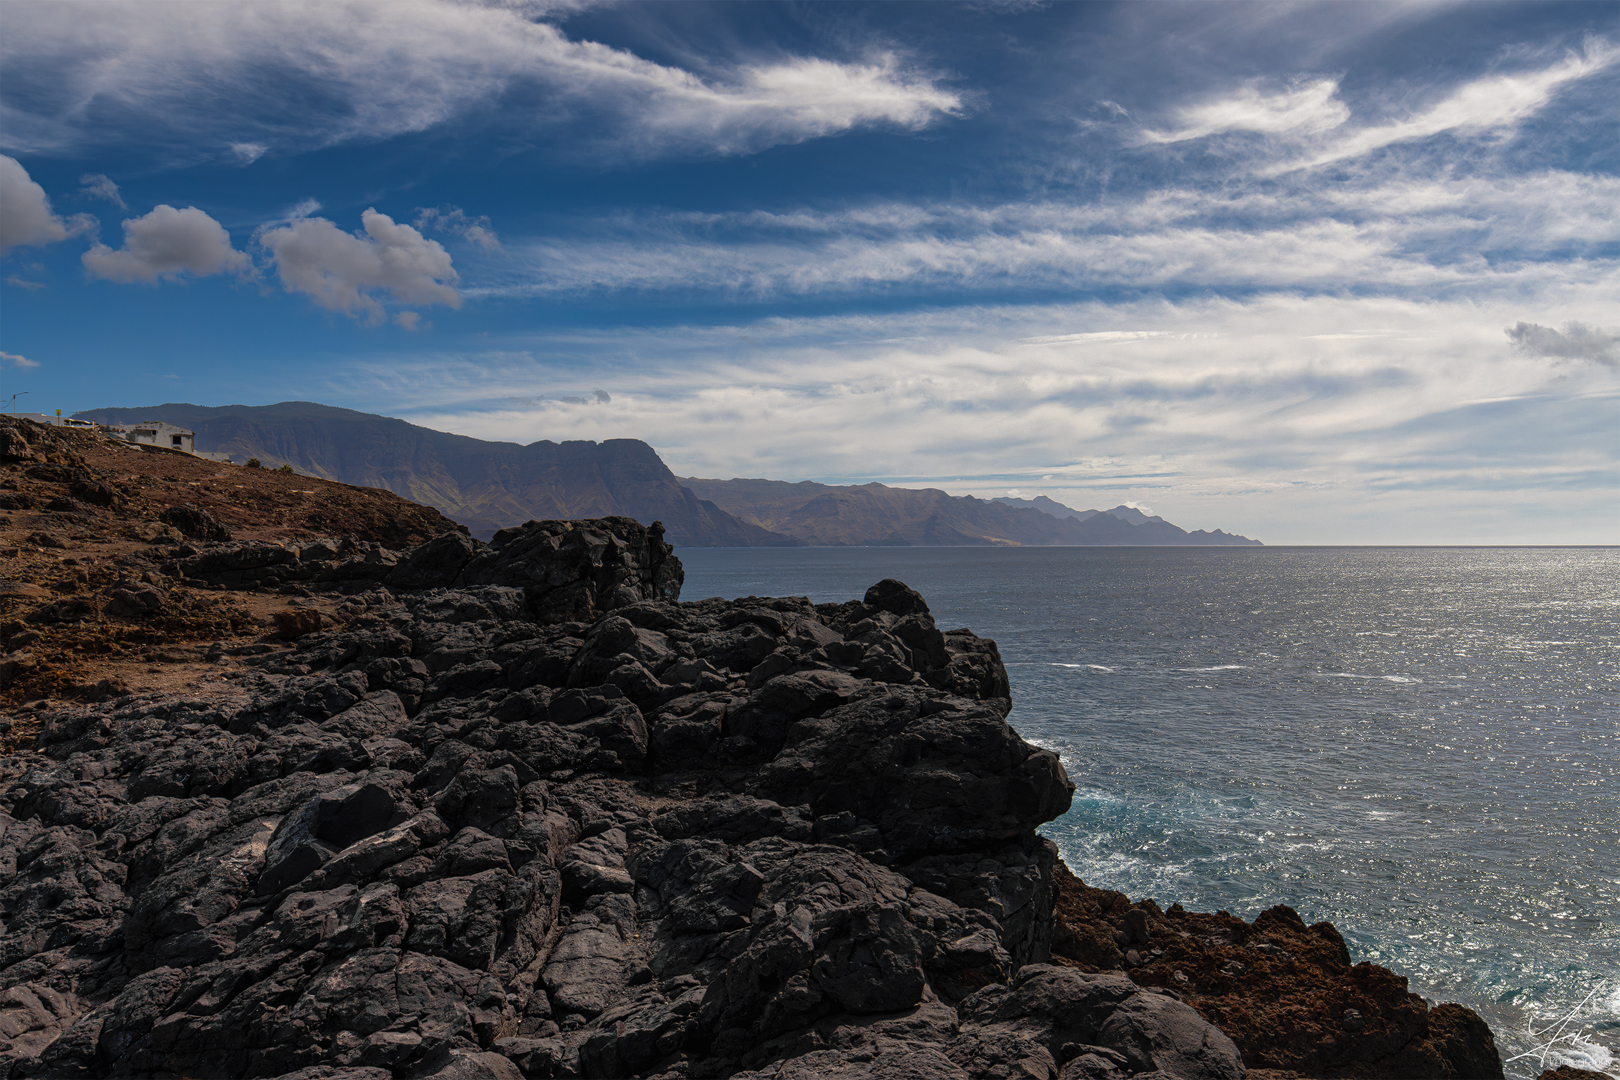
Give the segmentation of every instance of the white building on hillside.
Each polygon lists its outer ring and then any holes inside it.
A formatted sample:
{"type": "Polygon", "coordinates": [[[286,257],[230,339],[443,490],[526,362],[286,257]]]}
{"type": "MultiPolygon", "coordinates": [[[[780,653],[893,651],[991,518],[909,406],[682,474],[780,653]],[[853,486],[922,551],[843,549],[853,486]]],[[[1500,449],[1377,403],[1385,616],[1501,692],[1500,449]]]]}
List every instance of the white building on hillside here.
{"type": "Polygon", "coordinates": [[[97,426],[89,421],[84,421],[58,415],[54,416],[42,413],[22,412],[15,412],[4,414],[17,418],[30,420],[44,425],[51,426],[86,429],[93,429],[97,426]]]}
{"type": "Polygon", "coordinates": [[[102,425],[102,429],[114,438],[122,438],[133,443],[156,446],[183,451],[187,453],[195,453],[195,436],[193,431],[160,421],[149,421],[133,424],[114,424],[102,425]]]}

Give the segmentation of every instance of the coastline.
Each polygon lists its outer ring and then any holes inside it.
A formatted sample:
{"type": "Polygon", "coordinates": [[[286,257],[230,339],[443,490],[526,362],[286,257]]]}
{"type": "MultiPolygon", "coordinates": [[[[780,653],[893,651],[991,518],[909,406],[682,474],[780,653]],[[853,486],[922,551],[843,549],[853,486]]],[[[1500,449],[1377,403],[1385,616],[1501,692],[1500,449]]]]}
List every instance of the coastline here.
{"type": "MultiPolygon", "coordinates": [[[[1135,973],[1092,961],[1106,944],[1049,915],[1060,894],[1085,897],[1033,829],[1066,810],[1072,789],[1054,755],[1028,745],[1007,726],[1007,678],[994,645],[965,631],[938,632],[920,595],[892,580],[841,606],[749,598],[675,605],[681,568],[659,536],[623,518],[584,523],[535,523],[484,548],[448,532],[363,579],[320,560],[279,562],[276,577],[305,588],[335,577],[350,613],[340,630],[302,634],[206,701],[178,693],[38,711],[43,754],[7,762],[5,838],[18,877],[3,891],[23,981],[12,1004],[14,1075],[196,1071],[235,1075],[386,1068],[388,1075],[501,1075],[501,1061],[525,1075],[810,1075],[907,1060],[925,1076],[987,1076],[1038,1051],[1052,1075],[1241,1077],[1244,1054],[1148,962],[1135,973]],[[428,981],[426,1001],[387,996],[354,1013],[384,969],[428,981]]],[[[1362,1054],[1378,1075],[1468,1075],[1495,1050],[1478,1019],[1458,1043],[1409,1030],[1398,1054],[1362,1054]]],[[[161,569],[191,583],[241,574],[242,544],[194,545],[161,569]]],[[[1119,917],[1153,949],[1180,912],[1126,905],[1119,917]]],[[[1389,1044],[1376,1004],[1350,1051],[1389,1044]]]]}
{"type": "MultiPolygon", "coordinates": [[[[529,524],[484,546],[453,530],[415,546],[313,539],[177,540],[174,528],[220,529],[109,485],[106,506],[81,505],[61,546],[15,556],[41,583],[5,594],[10,755],[0,760],[1,1013],[9,1075],[293,1075],[311,1079],[481,1075],[847,1075],[992,1076],[1020,1062],[1091,1080],[1155,1073],[1225,1079],[1286,1064],[1344,1075],[1469,1075],[1493,1053],[1489,1030],[1403,999],[1391,975],[1358,999],[1362,1030],[1344,1032],[1346,1000],[1320,992],[1348,970],[1338,935],[1271,911],[1253,926],[1086,889],[1034,830],[1066,811],[1073,788],[1056,757],[1011,730],[1008,679],[995,644],[964,630],[940,632],[920,594],[891,579],[843,603],[751,598],[677,603],[684,570],[659,533],[627,519],[529,524]],[[1259,999],[1304,989],[1321,1015],[1308,1058],[1259,999]],[[1237,958],[1253,974],[1232,992],[1219,968],[1237,958]],[[138,634],[170,639],[127,656],[138,634]],[[73,642],[108,642],[101,654],[65,648],[73,642]]],[[[101,480],[66,448],[27,489],[91,492],[101,480]]]]}

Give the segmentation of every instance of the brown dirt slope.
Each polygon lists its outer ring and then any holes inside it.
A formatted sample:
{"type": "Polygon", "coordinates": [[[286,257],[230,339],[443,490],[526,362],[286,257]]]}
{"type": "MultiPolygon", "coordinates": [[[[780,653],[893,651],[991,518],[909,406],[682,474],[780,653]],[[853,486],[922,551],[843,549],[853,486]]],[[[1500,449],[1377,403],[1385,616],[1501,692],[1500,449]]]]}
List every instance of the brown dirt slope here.
{"type": "Polygon", "coordinates": [[[215,676],[235,652],[265,649],[272,614],[298,601],[338,619],[342,597],[315,599],[250,592],[229,594],[164,577],[155,567],[177,547],[193,539],[290,541],[343,537],[396,549],[413,546],[457,525],[436,511],[381,490],[355,487],[272,470],[226,465],[174,451],[138,449],[87,430],[55,428],[0,415],[0,751],[25,743],[33,727],[17,706],[65,698],[100,698],[134,689],[178,689],[215,676]]]}

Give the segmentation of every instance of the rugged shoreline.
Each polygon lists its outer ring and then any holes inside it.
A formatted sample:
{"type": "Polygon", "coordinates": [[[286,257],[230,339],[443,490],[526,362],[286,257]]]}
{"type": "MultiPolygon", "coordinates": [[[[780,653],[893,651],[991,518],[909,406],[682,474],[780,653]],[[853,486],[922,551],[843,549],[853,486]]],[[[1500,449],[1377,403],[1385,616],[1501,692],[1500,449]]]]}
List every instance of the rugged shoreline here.
{"type": "Polygon", "coordinates": [[[0,1070],[11,1076],[594,1077],[1212,1077],[1502,1075],[1488,1028],[1456,1005],[1428,1009],[1396,975],[1350,960],[1337,933],[1277,908],[1253,922],[1167,910],[1082,885],[1035,830],[1066,810],[1073,789],[1055,756],[1025,743],[1006,723],[1009,686],[993,641],[935,627],[923,598],[897,581],[878,582],[861,601],[816,605],[799,598],[679,603],[680,563],[657,530],[621,519],[532,523],[483,546],[453,531],[406,551],[326,540],[157,543],[117,554],[118,581],[6,598],[5,641],[137,633],[200,595],[262,623],[270,603],[283,640],[202,647],[176,661],[191,678],[143,690],[90,681],[10,710],[12,744],[30,743],[0,762],[0,1070]]]}

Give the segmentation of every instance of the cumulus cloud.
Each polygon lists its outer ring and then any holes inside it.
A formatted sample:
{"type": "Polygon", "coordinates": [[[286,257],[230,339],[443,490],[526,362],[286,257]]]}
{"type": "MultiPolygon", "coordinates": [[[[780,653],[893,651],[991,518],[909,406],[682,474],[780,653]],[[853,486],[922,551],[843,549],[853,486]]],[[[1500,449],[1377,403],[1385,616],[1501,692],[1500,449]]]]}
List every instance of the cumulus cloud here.
{"type": "Polygon", "coordinates": [[[21,369],[30,369],[40,367],[39,363],[19,354],[0,351],[0,361],[11,367],[21,369]]]}
{"type": "Polygon", "coordinates": [[[115,250],[97,241],[81,258],[90,275],[122,283],[155,283],[161,279],[176,279],[186,272],[199,277],[229,272],[243,273],[252,269],[248,255],[234,249],[227,230],[208,214],[194,206],[180,209],[161,203],[146,215],[123,222],[124,248],[115,250]]]}
{"type": "Polygon", "coordinates": [[[0,154],[0,254],[17,246],[40,246],[61,241],[93,224],[93,219],[72,219],[65,221],[53,212],[50,201],[43,188],[32,179],[24,167],[14,158],[0,154]]]}
{"type": "Polygon", "coordinates": [[[121,194],[119,186],[107,176],[103,174],[86,174],[80,177],[80,195],[110,202],[122,209],[128,209],[127,205],[121,194]]]}
{"type": "MultiPolygon", "coordinates": [[[[283,225],[260,232],[259,241],[270,253],[285,289],[309,295],[317,305],[374,323],[381,321],[384,313],[379,293],[394,302],[409,304],[444,304],[457,309],[462,300],[454,285],[460,280],[448,252],[436,241],[424,237],[416,228],[398,223],[372,208],[362,214],[363,233],[346,233],[325,217],[298,217],[283,225]]],[[[415,323],[400,322],[407,329],[415,329],[415,323]]]]}
{"type": "Polygon", "coordinates": [[[271,150],[300,150],[424,130],[515,90],[542,101],[520,119],[531,130],[585,115],[596,133],[619,154],[736,153],[828,135],[871,123],[917,128],[961,110],[961,98],[893,53],[880,51],[848,61],[809,56],[714,61],[701,72],[649,61],[620,48],[571,39],[532,5],[454,0],[291,0],[275,4],[197,3],[178,5],[15,5],[0,43],[0,64],[28,70],[31,93],[6,102],[0,123],[7,146],[56,151],[124,138],[135,129],[149,142],[187,148],[223,146],[244,165],[271,150]],[[220,86],[230,87],[231,109],[218,109],[220,86]]]}
{"type": "Polygon", "coordinates": [[[1567,322],[1562,331],[1547,326],[1520,321],[1503,331],[1517,350],[1527,355],[1546,358],[1588,361],[1612,367],[1620,366],[1620,333],[1580,322],[1567,322]]]}

